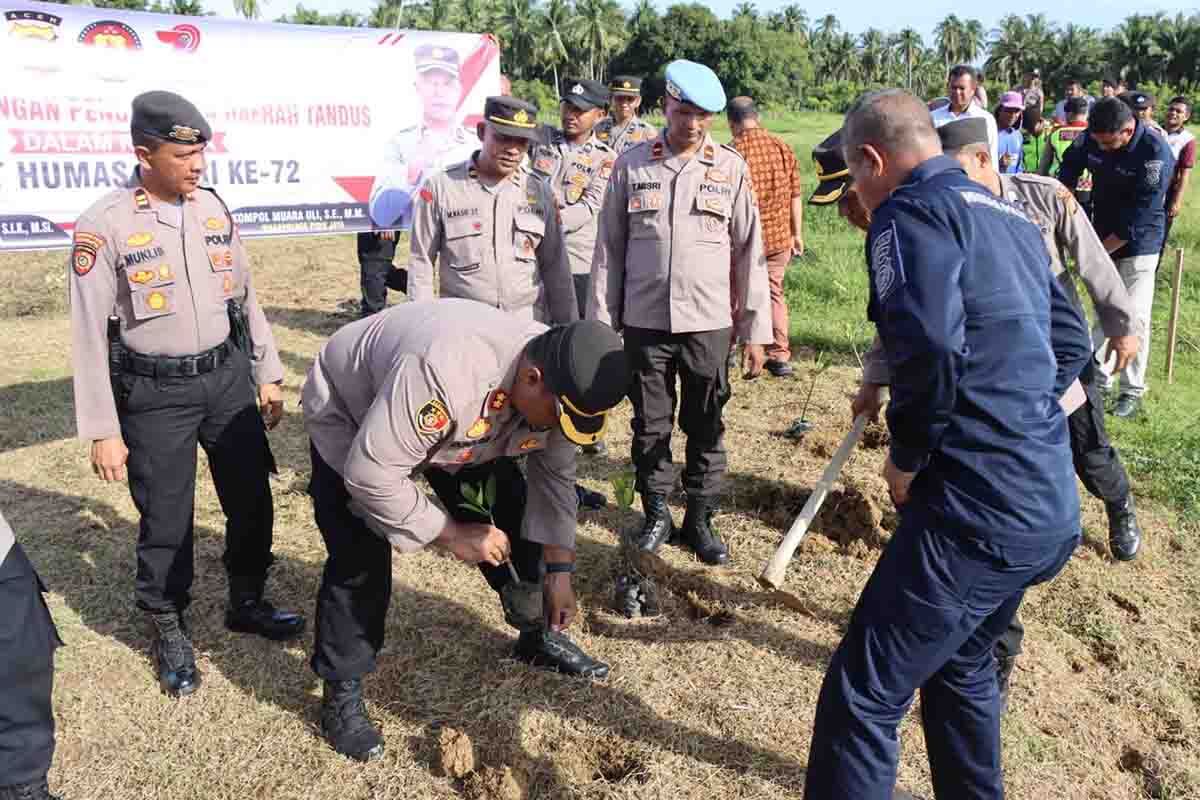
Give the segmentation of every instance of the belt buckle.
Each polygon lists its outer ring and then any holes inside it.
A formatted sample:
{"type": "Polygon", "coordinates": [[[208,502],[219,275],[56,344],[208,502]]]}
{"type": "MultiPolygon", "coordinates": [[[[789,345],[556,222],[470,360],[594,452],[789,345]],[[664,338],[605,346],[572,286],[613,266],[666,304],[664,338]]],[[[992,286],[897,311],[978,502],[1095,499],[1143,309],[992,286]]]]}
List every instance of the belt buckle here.
{"type": "Polygon", "coordinates": [[[196,358],[182,358],[179,363],[179,371],[182,377],[194,377],[200,374],[196,358]]]}

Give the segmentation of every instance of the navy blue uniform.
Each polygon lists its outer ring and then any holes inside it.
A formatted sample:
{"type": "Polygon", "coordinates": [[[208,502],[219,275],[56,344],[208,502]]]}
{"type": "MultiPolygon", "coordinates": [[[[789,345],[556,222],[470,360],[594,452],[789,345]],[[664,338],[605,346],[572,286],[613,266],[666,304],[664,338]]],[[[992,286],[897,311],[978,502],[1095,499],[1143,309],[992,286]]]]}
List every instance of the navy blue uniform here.
{"type": "Polygon", "coordinates": [[[874,215],[867,243],[872,295],[868,316],[875,322],[890,364],[892,398],[887,411],[893,464],[916,474],[907,503],[900,508],[900,525],[867,584],[825,678],[817,710],[806,785],[806,800],[890,800],[893,791],[898,753],[897,727],[919,687],[935,793],[940,800],[1003,798],[999,734],[1000,707],[992,650],[1016,611],[1025,589],[1058,573],[1080,538],[1080,513],[1066,419],[1057,399],[1085,365],[1090,349],[1084,322],[1053,276],[1040,232],[1019,210],[969,180],[954,160],[940,155],[923,163],[874,215]]]}
{"type": "Polygon", "coordinates": [[[1064,153],[1058,179],[1073,191],[1085,168],[1092,174],[1093,225],[1102,241],[1111,234],[1128,243],[1111,255],[1116,259],[1160,253],[1163,245],[1166,227],[1165,199],[1174,173],[1175,159],[1167,141],[1137,120],[1135,131],[1128,145],[1116,151],[1104,152],[1090,136],[1079,137],[1064,153]]]}

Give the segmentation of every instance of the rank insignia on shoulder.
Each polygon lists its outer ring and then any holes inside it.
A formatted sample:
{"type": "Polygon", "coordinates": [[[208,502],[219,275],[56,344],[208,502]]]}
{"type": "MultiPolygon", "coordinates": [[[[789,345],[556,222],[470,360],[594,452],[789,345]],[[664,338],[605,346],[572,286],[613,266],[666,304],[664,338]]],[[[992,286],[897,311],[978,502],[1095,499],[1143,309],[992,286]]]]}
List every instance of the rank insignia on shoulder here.
{"type": "Polygon", "coordinates": [[[139,232],[129,236],[126,240],[126,244],[131,247],[142,247],[151,243],[154,239],[153,233],[145,232],[139,232]]]}
{"type": "Polygon", "coordinates": [[[205,222],[205,226],[208,230],[215,231],[221,230],[225,227],[223,221],[215,217],[210,217],[205,222]]]}
{"type": "Polygon", "coordinates": [[[531,437],[524,440],[520,443],[519,448],[520,451],[528,451],[542,447],[543,444],[541,440],[535,437],[531,437]]]}
{"type": "Polygon", "coordinates": [[[597,133],[597,137],[602,141],[608,141],[610,137],[609,133],[606,131],[597,133]]]}
{"type": "Polygon", "coordinates": [[[473,448],[466,448],[459,453],[456,457],[456,461],[460,463],[469,463],[473,458],[473,448]]]}
{"type": "Polygon", "coordinates": [[[703,158],[708,161],[714,160],[715,156],[715,148],[711,145],[706,145],[703,152],[703,158]]]}
{"type": "Polygon", "coordinates": [[[471,426],[466,433],[467,438],[474,440],[479,439],[486,435],[491,430],[491,424],[487,419],[480,417],[471,426]]]}
{"type": "Polygon", "coordinates": [[[417,411],[416,420],[418,431],[424,434],[436,434],[445,430],[450,422],[450,416],[444,404],[439,400],[435,398],[429,400],[417,411]]]}
{"type": "Polygon", "coordinates": [[[488,406],[490,410],[497,412],[502,411],[506,406],[508,402],[509,396],[507,392],[498,388],[490,394],[488,401],[488,406]]]}
{"type": "Polygon", "coordinates": [[[643,138],[643,134],[640,130],[636,130],[631,132],[628,139],[632,142],[640,142],[643,138]]]}
{"type": "Polygon", "coordinates": [[[95,263],[98,252],[106,243],[104,237],[97,234],[77,231],[74,236],[74,243],[72,255],[72,262],[73,268],[77,275],[83,276],[90,272],[95,263]]]}
{"type": "Polygon", "coordinates": [[[151,207],[151,202],[147,191],[143,188],[139,187],[134,192],[133,197],[136,211],[148,211],[151,207]]]}

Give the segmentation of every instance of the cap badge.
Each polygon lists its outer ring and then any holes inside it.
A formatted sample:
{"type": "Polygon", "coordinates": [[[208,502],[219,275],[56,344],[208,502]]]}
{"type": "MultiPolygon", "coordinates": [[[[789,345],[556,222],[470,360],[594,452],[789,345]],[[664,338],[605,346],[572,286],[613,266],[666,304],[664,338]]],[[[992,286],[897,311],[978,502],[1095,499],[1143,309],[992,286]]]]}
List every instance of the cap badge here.
{"type": "Polygon", "coordinates": [[[527,124],[529,120],[529,114],[523,109],[518,109],[513,115],[512,119],[514,123],[523,124],[527,124]]]}
{"type": "Polygon", "coordinates": [[[669,95],[677,100],[682,98],[682,94],[678,86],[672,81],[668,80],[666,83],[666,90],[669,95]]]}
{"type": "Polygon", "coordinates": [[[577,95],[583,95],[585,92],[584,87],[580,84],[576,83],[570,90],[572,94],[577,95]]]}
{"type": "Polygon", "coordinates": [[[622,84],[622,88],[628,89],[632,88],[631,82],[625,80],[622,84]]]}
{"type": "Polygon", "coordinates": [[[179,142],[191,144],[199,141],[200,134],[200,130],[188,126],[180,125],[173,125],[169,137],[179,142]]]}
{"type": "Polygon", "coordinates": [[[430,57],[433,59],[440,60],[445,57],[443,50],[435,47],[430,52],[430,57]]]}

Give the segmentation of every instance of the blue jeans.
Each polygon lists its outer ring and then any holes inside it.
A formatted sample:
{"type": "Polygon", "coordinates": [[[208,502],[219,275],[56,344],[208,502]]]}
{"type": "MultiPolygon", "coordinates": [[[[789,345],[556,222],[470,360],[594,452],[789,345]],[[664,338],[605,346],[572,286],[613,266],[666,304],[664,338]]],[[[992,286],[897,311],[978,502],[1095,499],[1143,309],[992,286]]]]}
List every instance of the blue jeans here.
{"type": "Polygon", "coordinates": [[[863,591],[846,634],[831,660],[819,697],[806,781],[806,800],[892,800],[899,752],[897,729],[918,688],[922,694],[922,720],[936,797],[940,800],[997,800],[1004,798],[1000,738],[1000,704],[992,648],[1013,619],[1026,588],[1054,577],[1067,562],[1079,539],[1078,531],[1048,532],[1039,537],[998,535],[994,540],[980,541],[932,522],[918,508],[903,509],[901,523],[863,591]]]}

